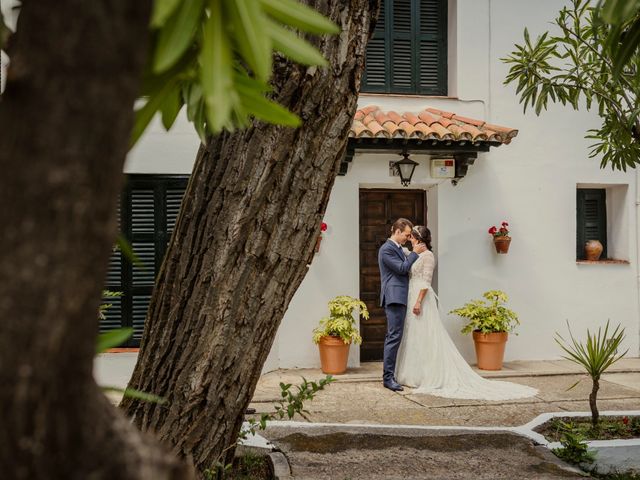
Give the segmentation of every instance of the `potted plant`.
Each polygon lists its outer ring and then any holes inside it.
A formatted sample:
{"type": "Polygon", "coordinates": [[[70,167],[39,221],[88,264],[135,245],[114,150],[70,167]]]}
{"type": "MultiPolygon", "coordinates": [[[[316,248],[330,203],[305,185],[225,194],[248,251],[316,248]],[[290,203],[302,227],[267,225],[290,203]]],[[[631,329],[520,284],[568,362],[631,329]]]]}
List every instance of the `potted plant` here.
{"type": "Polygon", "coordinates": [[[369,314],[365,303],[358,299],[348,296],[338,296],[328,302],[330,315],[320,320],[319,325],[313,332],[313,340],[319,347],[322,371],[328,374],[341,374],[346,372],[349,349],[351,343],[361,344],[362,340],[353,313],[357,308],[364,319],[369,319],[369,314]]]}
{"type": "Polygon", "coordinates": [[[507,295],[498,289],[484,292],[483,296],[486,300],[474,300],[457,309],[450,312],[464,318],[468,319],[468,323],[461,330],[464,334],[472,332],[475,346],[478,368],[485,370],[501,370],[503,361],[505,346],[508,339],[508,332],[512,331],[519,322],[517,314],[503,305],[508,299],[507,295]]]}
{"type": "Polygon", "coordinates": [[[498,254],[504,254],[508,253],[509,247],[511,240],[508,229],[509,225],[506,221],[503,221],[500,228],[493,226],[487,231],[493,237],[494,245],[498,254]]]}

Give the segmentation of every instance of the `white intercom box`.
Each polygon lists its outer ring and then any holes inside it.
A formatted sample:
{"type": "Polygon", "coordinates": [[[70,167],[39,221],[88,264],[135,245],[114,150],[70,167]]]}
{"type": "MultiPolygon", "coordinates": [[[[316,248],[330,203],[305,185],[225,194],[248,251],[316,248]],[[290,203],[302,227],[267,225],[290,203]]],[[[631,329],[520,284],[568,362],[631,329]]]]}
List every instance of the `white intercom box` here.
{"type": "Polygon", "coordinates": [[[455,178],[455,160],[452,158],[441,159],[431,159],[431,174],[432,178],[455,178]]]}

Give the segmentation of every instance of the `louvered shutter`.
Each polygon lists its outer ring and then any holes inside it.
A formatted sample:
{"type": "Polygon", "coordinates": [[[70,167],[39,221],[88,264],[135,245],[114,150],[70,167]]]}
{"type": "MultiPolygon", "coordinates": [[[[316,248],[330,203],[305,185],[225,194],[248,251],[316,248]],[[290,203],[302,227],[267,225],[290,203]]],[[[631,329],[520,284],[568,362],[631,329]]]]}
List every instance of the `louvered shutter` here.
{"type": "Polygon", "coordinates": [[[577,189],[577,242],[576,259],[585,259],[584,245],[587,240],[599,240],[603,246],[602,259],[607,258],[607,233],[606,210],[606,189],[577,189]]]}
{"type": "Polygon", "coordinates": [[[389,69],[387,68],[388,60],[388,51],[390,44],[387,39],[387,29],[385,25],[386,19],[386,1],[383,1],[381,5],[378,20],[373,34],[367,46],[365,61],[365,69],[362,84],[362,90],[370,92],[386,92],[389,84],[389,69]]]}
{"type": "Polygon", "coordinates": [[[418,13],[419,23],[417,35],[417,52],[419,69],[418,78],[418,93],[430,95],[447,95],[447,44],[446,40],[447,28],[447,3],[439,0],[420,0],[418,13]]]}
{"type": "Polygon", "coordinates": [[[392,19],[391,25],[392,29],[391,40],[392,43],[390,60],[391,68],[391,82],[390,91],[396,93],[415,93],[416,89],[416,64],[414,56],[414,29],[412,23],[412,0],[394,0],[392,3],[391,15],[392,19]]]}
{"type": "Polygon", "coordinates": [[[373,35],[367,47],[365,69],[362,88],[362,92],[407,93],[414,93],[430,95],[447,95],[447,4],[446,0],[385,0],[373,35]]]}
{"type": "Polygon", "coordinates": [[[170,236],[174,228],[186,186],[188,177],[180,176],[130,175],[123,195],[122,204],[122,233],[128,240],[139,262],[133,264],[118,251],[112,254],[107,281],[107,289],[124,292],[121,298],[108,300],[114,305],[107,312],[106,319],[101,322],[101,330],[105,330],[125,326],[133,327],[133,336],[124,346],[138,346],[144,329],[144,324],[157,273],[163,259],[170,236]]]}
{"type": "MultiPolygon", "coordinates": [[[[104,318],[100,318],[99,330],[102,334],[107,331],[122,327],[122,301],[121,297],[102,297],[102,303],[111,305],[103,314],[104,318]]],[[[114,292],[122,292],[122,255],[119,249],[114,249],[110,256],[107,274],[104,289],[114,292]]],[[[120,229],[121,221],[121,208],[118,204],[117,213],[118,228],[120,229]]]]}

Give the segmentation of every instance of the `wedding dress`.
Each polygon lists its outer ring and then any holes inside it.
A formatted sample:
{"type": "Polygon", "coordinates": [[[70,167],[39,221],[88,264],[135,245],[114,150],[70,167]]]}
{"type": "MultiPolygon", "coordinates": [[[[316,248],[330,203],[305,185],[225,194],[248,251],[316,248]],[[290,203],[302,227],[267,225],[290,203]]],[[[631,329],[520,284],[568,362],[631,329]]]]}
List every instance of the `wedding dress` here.
{"type": "Polygon", "coordinates": [[[435,266],[435,258],[432,252],[427,249],[411,267],[407,309],[403,334],[397,357],[396,380],[402,384],[416,389],[411,393],[424,393],[441,397],[463,399],[494,400],[504,400],[530,397],[537,394],[537,390],[530,387],[508,382],[484,379],[473,370],[460,354],[441,321],[436,296],[431,286],[432,277],[435,266]],[[421,314],[417,316],[412,312],[420,291],[425,288],[429,289],[422,303],[421,314]]]}

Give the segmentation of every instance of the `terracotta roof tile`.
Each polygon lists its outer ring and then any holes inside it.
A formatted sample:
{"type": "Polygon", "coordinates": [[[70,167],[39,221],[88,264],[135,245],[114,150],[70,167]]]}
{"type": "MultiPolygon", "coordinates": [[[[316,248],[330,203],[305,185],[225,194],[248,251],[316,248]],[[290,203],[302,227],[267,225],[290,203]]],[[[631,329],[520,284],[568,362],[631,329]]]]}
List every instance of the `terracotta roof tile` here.
{"type": "Polygon", "coordinates": [[[469,141],[475,142],[486,141],[508,144],[518,133],[517,129],[490,124],[482,120],[474,119],[433,108],[427,108],[417,113],[407,112],[400,114],[394,111],[384,111],[374,105],[370,105],[358,110],[355,114],[349,136],[355,138],[400,138],[426,140],[469,141]]]}

